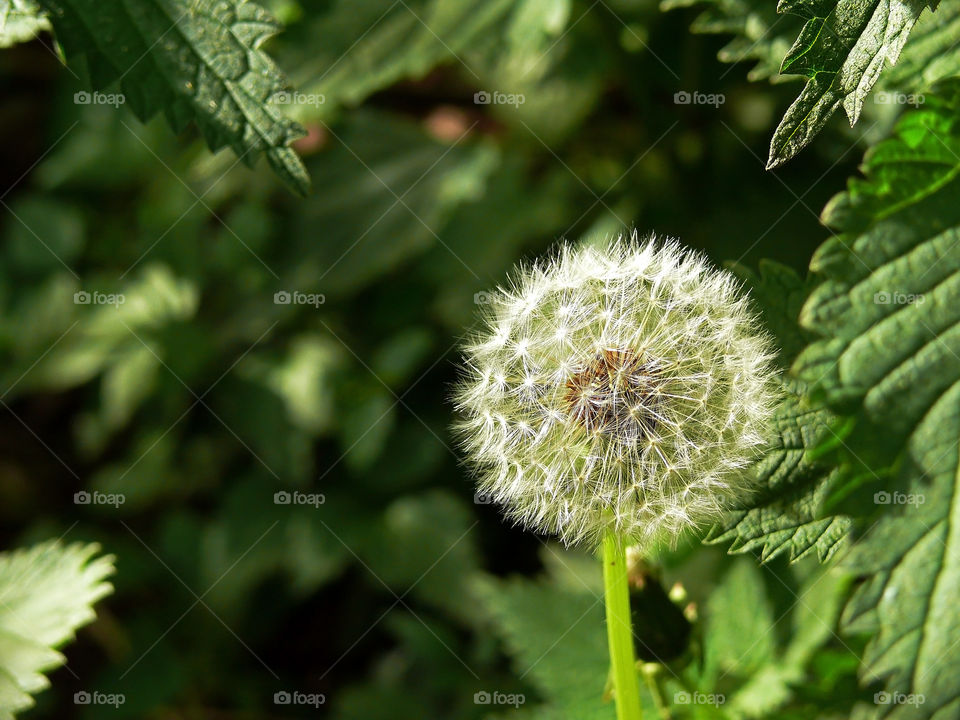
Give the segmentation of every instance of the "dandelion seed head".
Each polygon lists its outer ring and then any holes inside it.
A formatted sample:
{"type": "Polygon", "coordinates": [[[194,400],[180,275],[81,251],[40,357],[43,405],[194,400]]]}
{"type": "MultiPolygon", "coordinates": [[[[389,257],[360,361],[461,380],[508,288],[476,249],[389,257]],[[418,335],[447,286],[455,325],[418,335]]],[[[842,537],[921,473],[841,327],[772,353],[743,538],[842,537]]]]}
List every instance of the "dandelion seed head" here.
{"type": "Polygon", "coordinates": [[[480,490],[502,506],[509,517],[530,528],[559,536],[564,542],[597,545],[605,532],[612,529],[643,545],[715,519],[729,501],[752,491],[746,469],[768,440],[777,395],[772,345],[734,277],[673,241],[638,240],[636,233],[596,247],[560,247],[552,257],[517,270],[510,285],[494,291],[482,317],[482,328],[464,350],[463,376],[456,391],[457,433],[480,490]]]}

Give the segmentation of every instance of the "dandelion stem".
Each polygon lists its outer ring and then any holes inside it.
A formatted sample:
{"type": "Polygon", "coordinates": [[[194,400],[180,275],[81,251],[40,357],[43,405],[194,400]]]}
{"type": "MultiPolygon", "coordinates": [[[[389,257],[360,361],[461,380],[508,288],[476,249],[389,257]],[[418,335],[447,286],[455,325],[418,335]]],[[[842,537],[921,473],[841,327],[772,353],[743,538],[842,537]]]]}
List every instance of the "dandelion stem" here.
{"type": "Polygon", "coordinates": [[[603,540],[603,557],[606,615],[609,650],[613,675],[613,683],[617,714],[617,720],[638,720],[642,717],[631,626],[625,547],[624,538],[612,531],[607,531],[603,540]]]}

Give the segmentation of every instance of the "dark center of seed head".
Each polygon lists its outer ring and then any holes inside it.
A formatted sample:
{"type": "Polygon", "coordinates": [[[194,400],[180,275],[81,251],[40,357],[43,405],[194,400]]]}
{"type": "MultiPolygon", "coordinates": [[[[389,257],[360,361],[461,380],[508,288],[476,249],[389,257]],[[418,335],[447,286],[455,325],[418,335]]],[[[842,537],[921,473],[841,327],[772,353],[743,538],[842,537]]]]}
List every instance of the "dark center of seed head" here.
{"type": "Polygon", "coordinates": [[[656,408],[659,403],[659,373],[653,363],[630,349],[608,349],[600,352],[583,368],[570,377],[566,384],[566,398],[570,415],[589,432],[632,443],[642,438],[651,438],[657,427],[656,408]]]}

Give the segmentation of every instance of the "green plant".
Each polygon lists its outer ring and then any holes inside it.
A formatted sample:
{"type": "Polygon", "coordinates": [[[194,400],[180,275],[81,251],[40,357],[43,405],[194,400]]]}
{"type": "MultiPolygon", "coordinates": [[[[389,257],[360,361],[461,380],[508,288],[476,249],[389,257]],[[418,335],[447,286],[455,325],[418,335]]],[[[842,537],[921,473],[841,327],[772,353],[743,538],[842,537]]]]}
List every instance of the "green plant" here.
{"type": "MultiPolygon", "coordinates": [[[[9,551],[0,564],[0,620],[6,586],[30,621],[0,658],[0,715],[96,720],[107,710],[73,700],[84,689],[126,699],[110,717],[252,717],[322,713],[349,720],[439,716],[472,720],[610,720],[617,714],[677,720],[952,720],[960,717],[956,475],[960,237],[960,15],[958,3],[814,2],[583,0],[261,0],[0,0],[0,131],[0,517],[9,551]],[[692,347],[730,388],[753,375],[782,377],[776,392],[757,381],[746,404],[731,403],[677,365],[574,345],[573,359],[542,339],[566,332],[560,309],[584,298],[554,285],[540,322],[525,327],[558,369],[555,374],[473,347],[461,438],[482,466],[476,495],[451,440],[449,398],[461,336],[484,337],[513,312],[489,286],[562,242],[567,258],[604,256],[604,239],[635,228],[676,237],[729,272],[706,269],[680,288],[688,325],[656,348],[674,361],[692,347]],[[582,434],[615,435],[624,446],[657,435],[666,461],[595,457],[582,434]],[[112,562],[92,557],[94,540],[119,558],[115,594],[98,605],[101,618],[69,647],[69,672],[52,651],[90,618],[112,562]],[[527,391],[565,422],[531,450],[527,391]],[[620,474],[590,475],[596,495],[563,483],[561,456],[582,470],[615,466],[620,474]],[[660,419],[666,372],[682,380],[687,403],[660,419]],[[497,400],[482,372],[494,366],[526,388],[497,400]],[[489,501],[540,533],[512,531],[489,501]],[[78,548],[34,543],[66,534],[85,540],[78,548]],[[693,462],[672,423],[703,452],[693,462]],[[317,707],[277,707],[298,692],[317,707]],[[492,459],[503,449],[514,464],[501,474],[492,459]],[[695,324],[698,312],[717,325],[711,334],[695,324]],[[735,416],[721,444],[722,410],[735,416]],[[623,420],[621,399],[643,417],[623,420]],[[478,306],[490,327],[471,327],[478,306]],[[249,171],[263,157],[275,172],[249,171]],[[617,385],[620,370],[641,382],[617,385]]],[[[659,281],[628,274],[614,284],[630,298],[659,281]]],[[[647,302],[661,314],[633,328],[644,337],[677,307],[647,302]]]]}
{"type": "Polygon", "coordinates": [[[93,557],[99,550],[98,546],[77,544],[64,546],[57,542],[47,542],[26,549],[0,555],[0,703],[0,717],[11,720],[15,713],[34,706],[32,695],[48,687],[50,683],[43,674],[63,664],[66,658],[55,649],[72,638],[76,629],[94,620],[93,604],[113,590],[105,578],[114,572],[112,556],[93,557]]]}

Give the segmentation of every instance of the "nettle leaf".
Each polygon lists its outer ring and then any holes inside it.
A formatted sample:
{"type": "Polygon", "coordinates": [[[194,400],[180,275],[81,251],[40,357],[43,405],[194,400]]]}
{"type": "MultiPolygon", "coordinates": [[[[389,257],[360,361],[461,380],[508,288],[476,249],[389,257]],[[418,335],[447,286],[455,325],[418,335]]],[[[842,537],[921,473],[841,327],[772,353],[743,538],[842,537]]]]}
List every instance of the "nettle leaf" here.
{"type": "MultiPolygon", "coordinates": [[[[894,136],[870,149],[863,164],[865,179],[851,179],[847,191],[834,198],[824,211],[824,222],[841,233],[821,246],[810,266],[824,277],[802,312],[801,323],[829,338],[814,343],[796,360],[795,371],[813,381],[828,400],[844,407],[854,400],[873,425],[883,428],[900,454],[896,479],[903,492],[879,497],[881,518],[853,547],[844,564],[864,579],[844,611],[844,624],[849,631],[871,633],[861,672],[868,681],[884,676],[894,702],[880,706],[881,715],[890,718],[956,717],[960,709],[960,688],[955,679],[960,660],[960,613],[956,612],[960,577],[960,460],[956,438],[960,437],[960,147],[960,84],[954,82],[900,119],[894,136]],[[895,701],[912,696],[923,704],[895,701]]],[[[857,423],[850,441],[870,440],[856,435],[870,432],[868,425],[857,423]]]]}
{"type": "Polygon", "coordinates": [[[33,0],[0,0],[0,47],[4,48],[33,39],[39,33],[50,29],[49,23],[42,10],[33,0]]]}
{"type": "Polygon", "coordinates": [[[516,674],[533,682],[547,700],[557,718],[610,720],[614,715],[613,703],[603,701],[609,665],[604,626],[603,598],[585,590],[562,587],[546,580],[536,581],[517,577],[505,581],[483,575],[475,584],[477,594],[514,659],[516,674]]]}
{"type": "Polygon", "coordinates": [[[723,62],[732,63],[747,61],[757,61],[747,76],[750,81],[768,80],[776,82],[792,79],[779,74],[782,61],[803,23],[794,15],[778,15],[774,4],[766,0],[661,0],[660,9],[665,11],[680,7],[706,5],[704,11],[696,18],[691,26],[691,31],[700,34],[731,34],[735,37],[718,52],[718,59],[723,62]]]}
{"type": "Polygon", "coordinates": [[[64,546],[57,542],[46,542],[27,549],[0,554],[0,720],[12,720],[14,713],[34,706],[32,695],[48,687],[50,682],[43,674],[64,663],[65,658],[54,648],[73,638],[76,629],[94,619],[93,603],[112,591],[112,586],[104,579],[114,572],[112,556],[93,557],[100,549],[96,544],[75,544],[64,546]]]}
{"type": "Polygon", "coordinates": [[[791,561],[813,553],[822,561],[829,559],[841,545],[850,528],[851,519],[837,515],[822,516],[821,507],[840,471],[829,464],[815,459],[814,450],[833,437],[831,426],[837,418],[828,410],[812,405],[806,396],[804,383],[787,380],[785,397],[776,414],[775,421],[778,430],[774,446],[755,467],[760,494],[745,507],[728,511],[705,539],[712,543],[730,543],[730,552],[759,552],[765,562],[785,553],[791,561]]]}
{"type": "MultiPolygon", "coordinates": [[[[839,473],[835,467],[815,459],[817,448],[833,437],[831,426],[838,420],[833,413],[812,403],[807,396],[807,384],[788,378],[784,383],[784,396],[775,416],[777,430],[773,446],[753,468],[759,493],[747,503],[726,513],[720,522],[712,528],[706,540],[713,543],[730,543],[730,552],[759,552],[764,562],[785,553],[791,561],[813,553],[822,561],[829,559],[841,545],[850,527],[850,519],[840,516],[822,516],[821,507],[839,473]]],[[[813,336],[798,325],[799,313],[814,284],[811,278],[803,279],[789,267],[770,261],[761,261],[758,274],[739,263],[728,265],[729,269],[744,281],[781,349],[779,360],[787,366],[813,336]]]]}
{"type": "Polygon", "coordinates": [[[302,128],[267,100],[284,89],[284,80],[275,64],[259,46],[281,28],[261,6],[244,0],[145,0],[131,4],[120,0],[38,0],[48,13],[56,36],[70,62],[77,63],[83,59],[94,88],[105,88],[118,81],[126,102],[142,121],[162,110],[174,131],[181,132],[190,121],[195,122],[213,151],[229,146],[250,167],[263,151],[277,175],[303,195],[309,190],[309,175],[290,143],[304,135],[302,128]]]}
{"type": "Polygon", "coordinates": [[[783,62],[780,73],[803,75],[809,79],[800,95],[789,108],[773,136],[767,166],[769,170],[789,160],[813,139],[836,109],[842,105],[851,124],[855,124],[860,114],[865,97],[877,80],[885,62],[895,63],[914,24],[926,6],[935,8],[938,0],[895,0],[891,2],[871,0],[780,0],[777,11],[798,14],[808,20],[783,62]]]}

